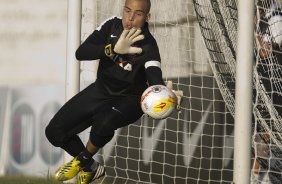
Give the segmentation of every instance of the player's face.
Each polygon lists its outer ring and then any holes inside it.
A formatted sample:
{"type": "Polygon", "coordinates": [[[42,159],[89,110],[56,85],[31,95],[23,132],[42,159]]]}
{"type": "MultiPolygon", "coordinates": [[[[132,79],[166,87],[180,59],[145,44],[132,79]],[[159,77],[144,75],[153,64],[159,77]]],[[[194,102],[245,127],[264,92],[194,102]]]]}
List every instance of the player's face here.
{"type": "Polygon", "coordinates": [[[141,28],[144,26],[145,22],[149,20],[150,15],[148,11],[148,6],[146,2],[147,1],[139,0],[126,0],[126,2],[123,10],[123,14],[122,21],[124,29],[130,29],[134,27],[137,28],[141,28]]]}

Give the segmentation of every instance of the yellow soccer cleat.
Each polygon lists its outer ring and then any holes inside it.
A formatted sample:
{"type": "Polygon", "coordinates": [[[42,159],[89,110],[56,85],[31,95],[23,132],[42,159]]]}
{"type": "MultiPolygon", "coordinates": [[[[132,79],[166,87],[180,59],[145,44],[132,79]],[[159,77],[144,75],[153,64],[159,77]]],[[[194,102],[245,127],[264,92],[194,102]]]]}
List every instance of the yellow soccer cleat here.
{"type": "Polygon", "coordinates": [[[105,168],[99,164],[96,170],[92,172],[86,172],[82,170],[79,175],[77,181],[73,184],[89,184],[96,179],[97,179],[105,175],[105,168]]]}
{"type": "Polygon", "coordinates": [[[80,166],[80,162],[76,157],[69,162],[61,166],[56,172],[54,176],[54,179],[60,181],[64,181],[69,180],[76,176],[76,175],[84,168],[80,166]]]}

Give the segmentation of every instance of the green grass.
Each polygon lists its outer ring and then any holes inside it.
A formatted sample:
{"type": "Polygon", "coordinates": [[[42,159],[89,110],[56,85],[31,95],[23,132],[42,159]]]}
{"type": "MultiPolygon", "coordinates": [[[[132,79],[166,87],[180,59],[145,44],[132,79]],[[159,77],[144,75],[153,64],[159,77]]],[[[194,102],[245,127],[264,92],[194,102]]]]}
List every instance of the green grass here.
{"type": "MultiPolygon", "coordinates": [[[[52,180],[53,179],[36,178],[35,177],[19,176],[7,176],[3,177],[0,177],[0,184],[65,184],[65,183],[52,180]]],[[[96,180],[90,184],[110,184],[112,183],[106,180],[103,182],[102,183],[103,178],[96,180]]]]}
{"type": "Polygon", "coordinates": [[[62,182],[58,182],[50,179],[36,178],[27,177],[23,176],[24,177],[18,176],[15,177],[11,176],[6,176],[8,177],[0,177],[0,183],[3,184],[62,184],[62,182]]]}
{"type": "MultiPolygon", "coordinates": [[[[40,178],[23,176],[6,176],[4,177],[0,177],[0,184],[65,184],[67,183],[61,182],[55,181],[51,179],[44,178],[40,178]]],[[[113,182],[113,178],[105,178],[101,177],[103,178],[98,179],[91,183],[92,184],[112,184],[113,182]]],[[[139,182],[132,182],[134,181],[129,182],[128,180],[127,184],[143,184],[139,182]]],[[[123,183],[124,182],[120,183],[123,184],[123,183]]],[[[117,183],[116,181],[115,183],[117,183]]]]}

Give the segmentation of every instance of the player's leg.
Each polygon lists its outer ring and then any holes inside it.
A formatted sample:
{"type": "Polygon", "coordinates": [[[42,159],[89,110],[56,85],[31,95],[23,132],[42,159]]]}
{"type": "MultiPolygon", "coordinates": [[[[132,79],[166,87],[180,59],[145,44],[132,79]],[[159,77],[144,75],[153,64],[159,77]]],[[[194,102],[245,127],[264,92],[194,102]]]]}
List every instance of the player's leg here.
{"type": "Polygon", "coordinates": [[[94,117],[94,122],[91,129],[90,138],[91,143],[98,147],[102,147],[109,142],[112,138],[116,129],[126,126],[135,122],[141,117],[143,113],[140,104],[140,97],[132,96],[125,97],[121,97],[113,99],[105,106],[101,110],[101,111],[98,115],[94,117]]]}
{"type": "MultiPolygon", "coordinates": [[[[96,154],[98,150],[108,143],[112,138],[116,129],[120,128],[135,122],[140,118],[143,113],[140,106],[140,97],[122,97],[111,100],[109,103],[100,109],[100,113],[99,113],[93,117],[94,123],[92,126],[90,136],[86,149],[79,155],[79,160],[83,161],[83,159],[90,158],[95,154],[96,154]]],[[[87,184],[95,179],[105,175],[105,168],[95,161],[84,168],[75,184],[87,184]]]]}
{"type": "MultiPolygon", "coordinates": [[[[95,105],[99,106],[99,103],[102,103],[102,98],[99,91],[95,86],[95,84],[93,84],[88,87],[76,95],[65,104],[55,115],[52,119],[49,124],[46,128],[46,136],[50,142],[55,146],[60,147],[66,151],[75,158],[77,156],[86,148],[80,139],[77,134],[89,127],[93,123],[92,117],[95,112],[95,105]]],[[[57,171],[55,175],[55,179],[60,180],[66,180],[70,179],[76,175],[81,169],[79,161],[73,159],[72,161],[64,165],[57,171]],[[69,169],[62,169],[67,168],[69,169]]]]}
{"type": "Polygon", "coordinates": [[[92,105],[91,101],[91,93],[95,93],[92,91],[95,89],[92,84],[84,90],[80,92],[63,105],[59,111],[55,114],[46,128],[45,132],[47,138],[51,144],[57,147],[61,147],[71,155],[76,157],[85,147],[77,135],[77,134],[85,129],[91,125],[92,109],[91,110],[92,105]]]}

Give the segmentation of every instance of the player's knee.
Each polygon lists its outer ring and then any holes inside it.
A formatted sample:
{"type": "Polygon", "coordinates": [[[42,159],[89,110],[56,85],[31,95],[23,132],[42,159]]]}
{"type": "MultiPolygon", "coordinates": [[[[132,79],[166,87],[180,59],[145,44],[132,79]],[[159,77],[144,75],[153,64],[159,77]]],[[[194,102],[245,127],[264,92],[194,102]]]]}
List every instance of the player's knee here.
{"type": "Polygon", "coordinates": [[[56,147],[60,147],[63,146],[63,142],[64,138],[62,137],[65,135],[53,126],[51,125],[53,124],[49,124],[45,129],[45,133],[46,137],[52,145],[56,147]]]}

